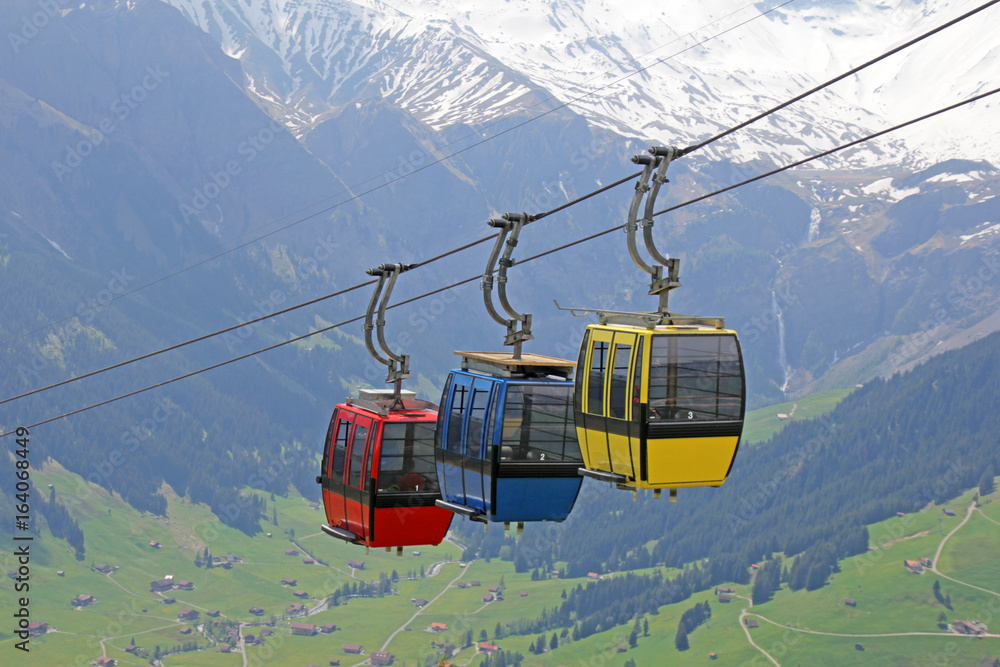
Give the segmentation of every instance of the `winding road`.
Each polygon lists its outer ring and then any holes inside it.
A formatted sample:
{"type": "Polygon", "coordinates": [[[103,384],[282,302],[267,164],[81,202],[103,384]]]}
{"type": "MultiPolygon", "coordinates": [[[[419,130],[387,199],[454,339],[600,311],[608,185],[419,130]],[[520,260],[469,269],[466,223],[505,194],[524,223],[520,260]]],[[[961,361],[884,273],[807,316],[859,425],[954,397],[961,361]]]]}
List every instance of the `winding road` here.
{"type": "MultiPolygon", "coordinates": [[[[1000,639],[1000,634],[986,633],[979,635],[968,635],[952,632],[907,632],[860,634],[839,633],[811,630],[786,625],[767,618],[758,613],[749,611],[753,606],[751,599],[749,608],[742,609],[739,618],[739,622],[750,644],[771,661],[776,667],[780,667],[778,661],[769,654],[752,639],[750,629],[746,627],[745,618],[752,616],[771,625],[800,633],[816,635],[858,639],[880,637],[923,636],[958,638],[989,638],[1000,639]]],[[[947,543],[969,520],[976,511],[989,521],[999,525],[1000,523],[987,516],[978,507],[975,498],[970,504],[962,521],[949,532],[941,541],[935,553],[930,570],[941,577],[958,584],[1000,597],[1000,592],[987,589],[964,582],[944,574],[938,570],[938,562],[947,543]]],[[[735,595],[733,596],[750,600],[743,596],[735,595]]]]}

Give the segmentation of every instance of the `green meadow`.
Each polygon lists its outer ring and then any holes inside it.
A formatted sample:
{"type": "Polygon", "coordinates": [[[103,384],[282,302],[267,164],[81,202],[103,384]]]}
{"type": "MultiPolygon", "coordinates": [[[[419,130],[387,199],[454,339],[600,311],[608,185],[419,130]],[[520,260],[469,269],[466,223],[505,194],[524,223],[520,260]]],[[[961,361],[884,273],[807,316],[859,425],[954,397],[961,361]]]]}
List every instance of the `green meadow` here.
{"type": "MultiPolygon", "coordinates": [[[[933,559],[944,537],[961,524],[975,496],[973,489],[946,504],[871,525],[869,552],[843,561],[826,587],[810,592],[781,589],[766,603],[749,608],[750,586],[734,585],[737,597],[724,605],[708,590],[646,616],[650,633],[628,648],[631,623],[573,642],[567,634],[553,651],[533,656],[528,649],[538,636],[506,635],[519,618],[532,619],[561,603],[561,593],[588,581],[551,579],[532,581],[529,573],[516,573],[510,561],[458,563],[461,547],[446,541],[439,546],[404,549],[402,556],[340,543],[318,531],[324,515],[301,496],[267,498],[269,519],[261,521],[262,532],[252,538],[224,526],[204,506],[195,505],[163,488],[169,506],[167,518],[138,512],[114,496],[49,462],[32,476],[41,491],[53,484],[57,497],[72,511],[86,533],[86,558],[78,563],[68,545],[44,531],[32,542],[30,607],[33,620],[45,621],[58,630],[31,640],[29,655],[16,650],[12,624],[0,625],[0,664],[85,665],[104,654],[123,665],[147,665],[149,659],[124,652],[131,641],[148,651],[165,653],[193,641],[200,650],[163,656],[162,665],[240,666],[244,656],[220,653],[221,623],[243,623],[245,632],[259,634],[262,624],[273,623],[274,634],[261,645],[245,647],[248,664],[326,665],[333,658],[345,665],[361,664],[367,657],[344,653],[343,643],[363,645],[366,655],[383,648],[397,656],[396,665],[418,666],[441,655],[432,642],[462,644],[469,631],[477,644],[484,635],[505,650],[523,653],[525,666],[621,666],[630,659],[641,665],[677,664],[766,665],[772,662],[749,643],[739,615],[746,610],[760,625],[749,631],[755,642],[782,665],[975,665],[1000,656],[1000,637],[977,639],[958,636],[939,627],[940,620],[982,620],[994,636],[1000,628],[1000,494],[981,499],[968,521],[947,542],[936,565],[942,573],[912,574],[903,567],[903,560],[933,559]],[[375,581],[396,571],[398,594],[383,598],[350,597],[342,605],[315,611],[306,618],[285,618],[285,607],[297,601],[312,609],[346,584],[375,581]],[[689,635],[690,649],[680,653],[673,643],[682,612],[707,599],[711,604],[713,617],[689,635]],[[150,582],[167,576],[194,582],[194,590],[149,593],[150,582]],[[330,635],[294,636],[289,630],[293,621],[339,627],[330,635]],[[214,556],[234,555],[240,560],[228,568],[195,566],[207,546],[214,556]],[[99,603],[80,609],[72,608],[70,599],[87,592],[99,603]],[[194,623],[178,622],[177,612],[186,606],[200,611],[194,623]],[[502,586],[503,600],[482,601],[492,585],[502,586]],[[118,567],[108,575],[94,570],[97,563],[118,567]],[[251,605],[266,609],[262,617],[249,614],[251,605]],[[205,615],[209,608],[221,611],[218,621],[205,615]],[[445,623],[447,630],[431,632],[431,623],[445,623]],[[348,566],[351,559],[364,562],[363,570],[348,566]],[[283,576],[295,579],[294,587],[280,584],[283,576]],[[309,599],[299,600],[292,591],[305,591],[309,599]],[[945,604],[933,594],[936,580],[945,604]],[[419,609],[412,600],[431,601],[419,609]]],[[[476,667],[483,661],[470,646],[453,658],[455,664],[476,667]]],[[[0,606],[10,610],[16,601],[11,586],[0,587],[0,606]]],[[[4,544],[0,559],[13,570],[12,552],[4,544]]]]}
{"type": "Polygon", "coordinates": [[[832,389],[812,394],[796,401],[778,404],[750,411],[746,415],[743,432],[742,441],[748,444],[756,444],[770,439],[791,422],[814,419],[829,412],[844,398],[851,393],[854,389],[832,389]],[[789,419],[778,420],[777,414],[790,415],[794,408],[794,413],[789,419]]]}

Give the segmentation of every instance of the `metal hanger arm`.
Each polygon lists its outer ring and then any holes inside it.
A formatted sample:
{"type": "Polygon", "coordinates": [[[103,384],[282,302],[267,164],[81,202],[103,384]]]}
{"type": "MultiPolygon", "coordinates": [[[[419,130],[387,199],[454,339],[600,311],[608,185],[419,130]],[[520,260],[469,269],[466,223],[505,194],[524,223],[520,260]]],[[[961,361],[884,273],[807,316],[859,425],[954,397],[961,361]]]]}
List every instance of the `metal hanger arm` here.
{"type": "Polygon", "coordinates": [[[661,159],[650,155],[637,155],[632,158],[633,163],[642,164],[644,168],[635,187],[635,193],[629,209],[628,216],[625,228],[629,253],[632,259],[641,270],[656,277],[657,269],[645,261],[639,253],[636,242],[635,233],[639,226],[637,218],[640,205],[643,198],[649,188],[648,183],[654,168],[661,159]]]}
{"type": "Polygon", "coordinates": [[[666,266],[672,261],[657,249],[652,235],[654,206],[661,186],[668,181],[665,174],[669,165],[676,157],[679,151],[676,147],[668,147],[656,146],[649,149],[649,153],[660,158],[658,169],[652,177],[652,185],[646,200],[644,214],[642,221],[644,243],[649,253],[657,263],[666,266]]]}

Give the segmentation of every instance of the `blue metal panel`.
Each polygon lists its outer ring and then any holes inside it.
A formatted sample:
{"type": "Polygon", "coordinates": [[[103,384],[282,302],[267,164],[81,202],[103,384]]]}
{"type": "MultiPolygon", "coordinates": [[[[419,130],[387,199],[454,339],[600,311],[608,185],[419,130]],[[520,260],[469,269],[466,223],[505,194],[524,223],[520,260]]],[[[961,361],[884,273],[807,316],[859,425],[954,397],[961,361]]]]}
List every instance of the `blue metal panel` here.
{"type": "Polygon", "coordinates": [[[561,521],[567,518],[574,504],[583,479],[566,477],[550,478],[538,478],[502,478],[495,481],[497,488],[497,503],[490,517],[491,521],[561,521]]]}
{"type": "Polygon", "coordinates": [[[438,451],[437,466],[444,500],[479,510],[488,521],[562,521],[569,515],[583,479],[578,476],[546,476],[549,466],[541,462],[529,463],[530,473],[524,476],[498,475],[501,464],[501,444],[505,425],[509,430],[513,426],[505,421],[507,389],[510,385],[572,385],[572,381],[545,379],[512,379],[488,376],[456,369],[451,372],[441,403],[438,439],[442,451],[438,451]],[[476,415],[472,409],[476,390],[485,392],[476,402],[476,415]],[[461,421],[453,412],[456,405],[463,405],[461,421]],[[476,440],[469,441],[470,426],[476,440]],[[484,398],[485,411],[478,408],[484,398]]]}

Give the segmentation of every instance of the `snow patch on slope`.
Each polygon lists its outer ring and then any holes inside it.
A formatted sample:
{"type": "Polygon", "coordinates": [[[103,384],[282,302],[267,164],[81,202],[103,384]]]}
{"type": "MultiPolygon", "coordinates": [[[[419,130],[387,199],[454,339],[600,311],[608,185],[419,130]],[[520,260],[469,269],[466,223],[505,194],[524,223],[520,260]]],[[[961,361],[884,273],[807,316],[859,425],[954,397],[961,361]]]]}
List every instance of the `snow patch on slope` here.
{"type": "MultiPolygon", "coordinates": [[[[219,40],[226,52],[240,58],[257,94],[285,105],[290,124],[305,123],[329,109],[362,96],[382,96],[437,129],[460,123],[482,125],[526,111],[536,114],[563,103],[598,126],[644,140],[676,144],[695,143],[779,103],[962,13],[974,5],[958,0],[857,0],[847,3],[793,3],[760,17],[776,0],[749,5],[741,0],[635,0],[626,7],[608,0],[558,0],[541,5],[533,0],[486,1],[392,0],[166,0],[219,40]]],[[[990,72],[1000,71],[1000,56],[987,11],[708,148],[704,154],[742,161],[761,159],[784,162],[827,149],[985,90],[990,72]]],[[[925,165],[949,157],[997,159],[1000,154],[1000,133],[982,131],[996,103],[987,101],[827,158],[826,165],[862,167],[907,161],[925,165]]]]}

